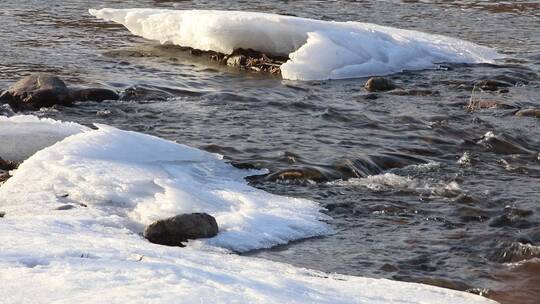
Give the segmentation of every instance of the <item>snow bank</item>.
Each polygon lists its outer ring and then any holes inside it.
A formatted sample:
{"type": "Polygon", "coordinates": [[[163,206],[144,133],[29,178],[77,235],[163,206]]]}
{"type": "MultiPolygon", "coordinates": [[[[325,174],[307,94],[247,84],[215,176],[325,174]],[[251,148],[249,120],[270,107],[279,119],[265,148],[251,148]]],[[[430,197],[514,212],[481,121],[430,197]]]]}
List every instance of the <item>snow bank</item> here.
{"type": "Polygon", "coordinates": [[[28,115],[10,117],[0,116],[0,157],[7,160],[20,162],[29,157],[36,152],[57,142],[69,136],[89,129],[76,123],[66,123],[49,119],[39,119],[39,117],[28,115]]]}
{"type": "Polygon", "coordinates": [[[3,304],[28,303],[220,303],[331,303],[410,304],[417,303],[458,304],[495,303],[475,295],[424,285],[321,273],[261,259],[214,252],[207,252],[189,248],[169,247],[151,244],[135,234],[112,224],[115,220],[114,216],[95,218],[80,212],[77,221],[64,213],[72,211],[57,211],[53,214],[23,218],[8,216],[0,221],[2,251],[0,250],[0,276],[3,304]]]}
{"type": "Polygon", "coordinates": [[[435,67],[435,63],[473,63],[492,62],[499,56],[495,50],[458,39],[437,35],[358,22],[332,22],[271,14],[235,11],[197,10],[129,9],[104,9],[88,11],[98,18],[122,24],[134,34],[149,39],[204,50],[210,50],[227,54],[237,48],[252,49],[274,55],[289,56],[290,60],[281,67],[283,78],[294,80],[318,80],[387,75],[405,70],[417,70],[435,67]]]}
{"type": "MultiPolygon", "coordinates": [[[[0,211],[6,211],[6,216],[0,219],[0,275],[2,303],[274,303],[494,303],[479,296],[418,284],[327,274],[260,259],[235,255],[218,247],[242,251],[255,248],[266,247],[304,237],[326,233],[329,228],[319,220],[325,219],[314,202],[277,196],[249,187],[242,178],[251,173],[233,168],[216,155],[154,137],[101,125],[94,130],[47,120],[26,117],[12,119],[26,122],[30,130],[37,123],[47,123],[44,127],[70,126],[80,132],[36,153],[22,164],[13,177],[0,187],[0,211]],[[186,248],[161,246],[150,243],[141,236],[142,225],[159,218],[193,211],[204,211],[216,216],[221,229],[217,237],[188,244],[186,248]],[[59,211],[56,207],[71,205],[73,209],[59,211]]],[[[25,127],[22,122],[15,134],[25,127]]]]}
{"type": "Polygon", "coordinates": [[[14,175],[0,190],[0,206],[11,215],[43,215],[64,204],[83,205],[89,206],[89,212],[101,212],[108,216],[112,214],[118,215],[117,225],[130,229],[136,233],[141,233],[146,225],[156,220],[183,213],[206,212],[216,217],[220,230],[219,236],[203,241],[207,245],[213,245],[237,251],[243,251],[274,246],[301,238],[321,235],[329,232],[327,225],[320,221],[328,218],[319,212],[320,207],[312,201],[276,196],[248,186],[243,178],[255,172],[237,169],[224,162],[220,156],[143,134],[125,131],[98,124],[98,130],[87,130],[39,152],[22,164],[14,175]]]}

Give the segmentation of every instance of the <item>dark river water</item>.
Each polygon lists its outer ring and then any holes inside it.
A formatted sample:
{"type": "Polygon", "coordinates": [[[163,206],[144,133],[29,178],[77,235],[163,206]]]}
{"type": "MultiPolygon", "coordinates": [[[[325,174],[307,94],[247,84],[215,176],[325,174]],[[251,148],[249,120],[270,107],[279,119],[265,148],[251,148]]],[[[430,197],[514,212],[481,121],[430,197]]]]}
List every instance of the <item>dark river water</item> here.
{"type": "Polygon", "coordinates": [[[83,1],[3,0],[0,10],[0,89],[32,72],[51,72],[76,85],[98,85],[139,94],[134,100],[97,103],[82,103],[70,108],[60,107],[39,111],[37,115],[87,124],[97,122],[151,134],[222,154],[237,166],[269,168],[270,175],[250,178],[251,185],[279,194],[312,199],[324,206],[332,217],[335,234],[246,254],[329,272],[420,282],[479,293],[506,303],[540,303],[540,122],[538,118],[513,116],[519,108],[540,107],[540,1],[434,1],[257,1],[83,1]],[[496,48],[507,57],[496,65],[444,65],[437,70],[402,73],[388,77],[403,88],[423,92],[411,95],[398,95],[390,93],[368,94],[362,87],[366,79],[313,82],[290,82],[271,76],[239,71],[212,63],[174,47],[163,47],[133,36],[121,26],[98,21],[88,15],[87,9],[101,7],[146,7],[220,9],[236,9],[280,13],[327,20],[368,22],[453,36],[496,48]],[[509,87],[475,91],[473,99],[499,102],[499,107],[466,111],[475,83],[486,79],[496,80],[509,87]]]}

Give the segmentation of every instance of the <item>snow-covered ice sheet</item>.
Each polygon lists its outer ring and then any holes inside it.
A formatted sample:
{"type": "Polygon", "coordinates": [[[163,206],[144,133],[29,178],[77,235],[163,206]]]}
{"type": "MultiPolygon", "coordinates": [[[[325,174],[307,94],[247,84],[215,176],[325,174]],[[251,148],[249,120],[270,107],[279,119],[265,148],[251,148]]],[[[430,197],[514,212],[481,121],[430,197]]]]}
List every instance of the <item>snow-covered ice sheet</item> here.
{"type": "MultiPolygon", "coordinates": [[[[82,128],[80,132],[36,153],[24,162],[15,173],[0,189],[0,211],[6,212],[5,218],[0,218],[0,290],[2,303],[302,303],[494,303],[479,296],[425,285],[321,273],[261,259],[239,256],[224,249],[245,250],[270,246],[299,238],[328,233],[328,226],[320,221],[325,219],[316,203],[310,201],[277,196],[249,187],[242,178],[252,172],[236,169],[223,161],[220,156],[154,137],[99,125],[97,130],[82,128]],[[184,212],[205,211],[215,216],[221,229],[217,237],[191,243],[185,248],[163,246],[150,243],[141,236],[142,226],[152,220],[184,212]],[[75,207],[68,210],[55,210],[66,203],[75,207]]],[[[32,127],[35,119],[25,118],[32,127]]]]}
{"type": "Polygon", "coordinates": [[[405,70],[417,70],[435,67],[437,63],[491,63],[500,56],[495,50],[458,39],[416,31],[400,29],[359,22],[334,22],[262,13],[235,11],[197,10],[129,9],[115,9],[106,8],[98,10],[90,9],[90,13],[98,18],[122,24],[134,34],[151,40],[204,50],[210,50],[227,54],[238,48],[251,49],[274,55],[289,56],[290,60],[281,66],[282,78],[294,80],[318,80],[387,75],[405,70]]]}
{"type": "Polygon", "coordinates": [[[143,134],[121,130],[98,124],[98,130],[88,130],[70,137],[55,145],[40,151],[20,165],[16,173],[0,190],[0,206],[11,215],[34,215],[47,214],[53,209],[66,204],[88,205],[88,212],[96,212],[95,217],[113,214],[118,216],[118,225],[129,228],[135,233],[142,233],[144,226],[156,220],[184,213],[205,212],[215,217],[221,230],[218,236],[203,243],[238,251],[243,251],[274,246],[301,238],[316,236],[328,233],[329,227],[321,220],[329,219],[319,212],[321,208],[314,202],[306,200],[273,195],[249,186],[243,177],[259,172],[237,169],[223,161],[221,156],[143,134]]]}
{"type": "Polygon", "coordinates": [[[35,116],[29,115],[11,116],[10,117],[0,116],[0,157],[6,160],[15,161],[22,161],[36,152],[57,142],[68,136],[82,132],[88,128],[78,124],[70,122],[62,122],[49,119],[41,119],[35,116]]]}
{"type": "Polygon", "coordinates": [[[36,303],[329,303],[410,304],[414,303],[455,304],[495,303],[475,295],[425,285],[322,273],[260,259],[216,252],[203,251],[192,248],[167,247],[149,243],[130,231],[114,225],[115,220],[113,214],[108,218],[94,218],[79,212],[76,220],[63,213],[71,211],[57,211],[52,214],[28,217],[10,216],[0,220],[0,239],[2,246],[0,253],[0,288],[3,304],[36,303]]]}

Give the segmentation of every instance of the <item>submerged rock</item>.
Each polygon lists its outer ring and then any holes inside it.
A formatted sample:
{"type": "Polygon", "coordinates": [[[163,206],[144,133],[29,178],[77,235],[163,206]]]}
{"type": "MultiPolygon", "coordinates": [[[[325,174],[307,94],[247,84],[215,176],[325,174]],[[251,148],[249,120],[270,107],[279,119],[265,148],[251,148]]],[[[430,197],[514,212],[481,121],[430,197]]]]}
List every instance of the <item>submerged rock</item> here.
{"type": "Polygon", "coordinates": [[[116,92],[108,89],[100,88],[70,88],[70,96],[73,101],[91,101],[100,102],[106,100],[118,100],[119,96],[116,92]]]}
{"type": "Polygon", "coordinates": [[[441,94],[437,91],[427,90],[415,89],[411,89],[413,90],[396,90],[390,93],[393,95],[404,96],[422,96],[420,97],[429,96],[437,96],[441,94]]]}
{"type": "Polygon", "coordinates": [[[208,238],[216,236],[218,232],[218,226],[215,218],[205,213],[195,213],[191,214],[184,214],[161,220],[159,220],[147,226],[144,231],[144,237],[153,243],[170,246],[183,246],[183,243],[190,239],[208,238]]]}
{"type": "Polygon", "coordinates": [[[163,90],[157,88],[153,88],[139,85],[137,86],[133,86],[126,89],[121,93],[120,98],[121,100],[132,101],[146,101],[150,100],[157,101],[164,101],[174,97],[174,95],[170,93],[163,90]]]}
{"type": "Polygon", "coordinates": [[[101,101],[111,99],[118,99],[118,95],[113,91],[107,89],[95,88],[68,88],[63,80],[58,77],[49,74],[37,73],[25,77],[14,84],[0,95],[0,102],[8,103],[14,111],[29,110],[34,110],[43,107],[50,107],[56,105],[71,106],[76,101],[101,101]]]}
{"type": "Polygon", "coordinates": [[[18,164],[14,162],[5,160],[0,157],[0,170],[6,171],[15,170],[18,166],[18,164]]]}
{"type": "Polygon", "coordinates": [[[491,261],[502,263],[513,263],[525,260],[536,258],[540,258],[540,247],[529,244],[524,244],[517,242],[503,244],[498,248],[489,256],[491,261]]]}
{"type": "Polygon", "coordinates": [[[365,83],[364,87],[367,91],[372,92],[384,91],[388,91],[396,89],[397,87],[393,82],[385,78],[381,77],[372,77],[365,83]]]}
{"type": "Polygon", "coordinates": [[[486,79],[488,80],[483,80],[476,83],[475,87],[479,88],[485,91],[495,91],[499,89],[500,88],[505,88],[510,87],[513,85],[505,81],[501,81],[492,79],[486,79]]]}
{"type": "Polygon", "coordinates": [[[332,180],[338,177],[329,177],[323,173],[321,169],[312,168],[308,167],[302,167],[300,168],[295,168],[287,169],[272,173],[266,176],[266,180],[275,182],[278,181],[284,181],[305,182],[309,181],[320,182],[324,182],[332,180]]]}
{"type": "Polygon", "coordinates": [[[540,118],[540,108],[527,108],[529,109],[524,109],[520,110],[515,113],[515,116],[524,117],[533,117],[540,118]]]}

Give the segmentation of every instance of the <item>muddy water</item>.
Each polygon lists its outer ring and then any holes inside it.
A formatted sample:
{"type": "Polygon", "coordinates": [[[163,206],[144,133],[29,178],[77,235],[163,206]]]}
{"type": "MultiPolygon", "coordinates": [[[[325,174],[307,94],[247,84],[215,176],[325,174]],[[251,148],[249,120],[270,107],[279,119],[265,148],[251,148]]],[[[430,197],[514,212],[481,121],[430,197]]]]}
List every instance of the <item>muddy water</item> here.
{"type": "Polygon", "coordinates": [[[0,89],[31,72],[45,71],[56,74],[75,84],[98,84],[139,96],[130,101],[79,104],[72,108],[56,108],[39,111],[38,115],[88,124],[97,122],[149,133],[222,154],[237,166],[269,168],[270,175],[250,178],[253,185],[274,193],[312,199],[327,208],[335,231],[331,236],[306,240],[248,254],[330,272],[421,282],[484,294],[506,303],[537,303],[540,296],[538,288],[540,239],[540,119],[512,115],[520,108],[540,107],[540,9],[538,1],[233,1],[22,1],[7,0],[0,9],[0,89]],[[499,49],[508,58],[495,65],[443,65],[437,70],[403,73],[389,77],[402,88],[422,92],[408,95],[387,93],[369,94],[361,88],[366,79],[316,82],[289,82],[275,77],[241,72],[211,63],[174,47],[161,47],[133,36],[120,26],[96,21],[86,13],[87,7],[106,7],[227,8],[282,13],[328,20],[355,20],[454,36],[499,49]],[[495,107],[466,111],[475,83],[485,79],[498,80],[500,87],[475,93],[475,98],[495,103],[495,107]]]}

